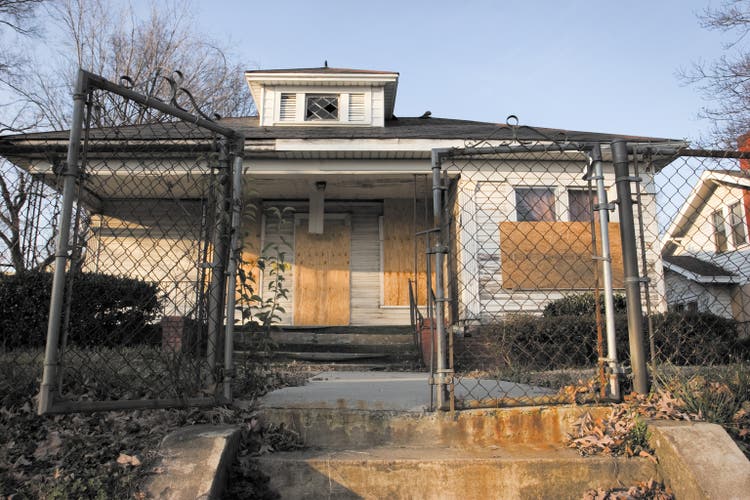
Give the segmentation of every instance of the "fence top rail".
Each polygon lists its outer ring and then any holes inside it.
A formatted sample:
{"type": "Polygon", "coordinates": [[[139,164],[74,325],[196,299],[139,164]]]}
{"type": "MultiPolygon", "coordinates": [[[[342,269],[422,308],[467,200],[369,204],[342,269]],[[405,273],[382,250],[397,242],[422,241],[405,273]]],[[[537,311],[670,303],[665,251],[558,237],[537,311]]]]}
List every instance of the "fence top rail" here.
{"type": "Polygon", "coordinates": [[[238,135],[236,131],[230,128],[224,127],[209,119],[197,116],[174,105],[163,101],[154,97],[145,96],[137,92],[110,81],[100,76],[82,69],[79,69],[80,73],[87,83],[86,88],[94,87],[111,92],[138,103],[144,106],[151,107],[185,121],[232,139],[237,139],[238,135]]]}

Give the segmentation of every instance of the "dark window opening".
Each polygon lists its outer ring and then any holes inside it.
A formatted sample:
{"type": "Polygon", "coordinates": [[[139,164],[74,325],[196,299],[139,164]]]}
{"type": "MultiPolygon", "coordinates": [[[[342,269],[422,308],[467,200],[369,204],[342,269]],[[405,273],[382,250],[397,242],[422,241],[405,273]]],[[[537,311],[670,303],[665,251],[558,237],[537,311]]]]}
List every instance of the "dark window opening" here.
{"type": "Polygon", "coordinates": [[[725,225],[724,215],[720,209],[712,214],[712,219],[714,231],[714,241],[717,253],[721,253],[727,251],[727,246],[728,240],[725,225]]]}
{"type": "Polygon", "coordinates": [[[733,245],[736,247],[744,244],[747,242],[747,238],[742,216],[743,207],[741,203],[736,203],[730,206],[730,222],[733,245]]]}
{"type": "Polygon", "coordinates": [[[515,188],[516,200],[517,221],[555,221],[555,198],[553,188],[548,188],[515,188]]]}
{"type": "Polygon", "coordinates": [[[587,222],[591,220],[593,216],[593,205],[598,203],[596,194],[592,192],[591,194],[592,200],[590,199],[588,190],[580,189],[568,189],[569,203],[569,219],[571,222],[578,221],[587,222]]]}
{"type": "Polygon", "coordinates": [[[306,109],[305,120],[311,121],[328,120],[338,120],[338,114],[339,108],[337,95],[308,95],[306,99],[306,109]]]}

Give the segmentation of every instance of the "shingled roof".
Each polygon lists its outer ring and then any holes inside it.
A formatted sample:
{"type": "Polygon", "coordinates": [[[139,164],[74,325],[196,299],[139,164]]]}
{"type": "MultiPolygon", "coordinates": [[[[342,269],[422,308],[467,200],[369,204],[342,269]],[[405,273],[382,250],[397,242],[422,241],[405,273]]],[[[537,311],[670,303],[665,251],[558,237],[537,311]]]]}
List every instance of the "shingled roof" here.
{"type": "Polygon", "coordinates": [[[736,275],[719,266],[690,255],[664,255],[663,259],[666,263],[671,264],[698,276],[705,277],[732,277],[736,275]]]}
{"type": "MultiPolygon", "coordinates": [[[[243,133],[247,140],[292,139],[420,139],[473,140],[510,140],[515,137],[521,140],[541,141],[562,140],[577,142],[599,142],[620,139],[644,143],[664,143],[683,144],[682,140],[663,138],[588,132],[549,128],[519,127],[515,129],[505,124],[443,118],[399,118],[386,121],[384,127],[297,126],[258,127],[258,116],[221,119],[218,123],[243,133]]],[[[119,127],[117,134],[118,139],[179,139],[210,137],[210,133],[185,123],[119,127]]],[[[63,140],[68,138],[69,132],[62,131],[12,135],[0,137],[0,153],[17,141],[38,141],[63,140]]],[[[96,129],[91,129],[91,137],[96,138],[98,134],[96,129]]],[[[107,131],[108,140],[112,140],[113,134],[107,131]]]]}

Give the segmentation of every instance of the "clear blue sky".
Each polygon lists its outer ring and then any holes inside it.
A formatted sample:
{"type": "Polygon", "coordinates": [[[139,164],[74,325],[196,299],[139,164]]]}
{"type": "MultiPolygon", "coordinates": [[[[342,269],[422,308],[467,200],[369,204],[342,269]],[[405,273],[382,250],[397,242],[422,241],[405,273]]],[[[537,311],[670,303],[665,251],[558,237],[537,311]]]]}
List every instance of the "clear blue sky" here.
{"type": "Polygon", "coordinates": [[[443,1],[284,1],[196,0],[196,19],[201,29],[220,40],[230,40],[235,54],[249,69],[263,69],[322,66],[326,58],[330,66],[397,71],[401,73],[395,114],[410,117],[431,109],[434,116],[503,122],[508,114],[517,114],[522,124],[548,127],[681,138],[697,138],[708,126],[695,117],[704,103],[693,88],[682,86],[675,73],[698,59],[711,60],[722,53],[722,35],[700,28],[696,15],[710,2],[691,0],[645,1],[443,1]]]}

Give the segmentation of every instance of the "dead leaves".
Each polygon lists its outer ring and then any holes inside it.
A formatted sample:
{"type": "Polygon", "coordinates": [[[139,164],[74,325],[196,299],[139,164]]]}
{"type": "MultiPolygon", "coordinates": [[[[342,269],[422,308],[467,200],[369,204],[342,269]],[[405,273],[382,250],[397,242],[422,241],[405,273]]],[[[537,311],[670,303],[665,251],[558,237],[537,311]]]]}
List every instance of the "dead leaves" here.
{"type": "Polygon", "coordinates": [[[595,377],[587,381],[578,380],[577,384],[573,384],[564,386],[558,391],[558,397],[563,401],[570,404],[576,404],[590,402],[599,400],[598,394],[599,388],[599,383],[595,377]]]}
{"type": "Polygon", "coordinates": [[[640,499],[659,500],[674,500],[673,494],[670,488],[666,487],[660,482],[651,479],[648,481],[639,483],[635,486],[625,489],[606,489],[602,488],[587,491],[583,496],[583,500],[636,500],[640,499]]]}
{"type": "Polygon", "coordinates": [[[134,455],[130,455],[123,453],[121,453],[116,460],[116,463],[120,465],[127,466],[137,467],[141,466],[142,462],[138,457],[134,455]]]}
{"type": "Polygon", "coordinates": [[[34,458],[38,460],[44,460],[56,456],[60,453],[62,445],[62,440],[58,431],[52,431],[47,434],[47,439],[39,444],[33,454],[34,458]]]}
{"type": "Polygon", "coordinates": [[[583,456],[600,454],[617,456],[622,455],[631,457],[636,456],[644,457],[655,462],[656,460],[648,446],[648,431],[645,423],[638,415],[625,405],[615,405],[607,417],[594,417],[588,412],[584,413],[573,425],[574,432],[568,436],[568,446],[576,449],[583,456]]]}

